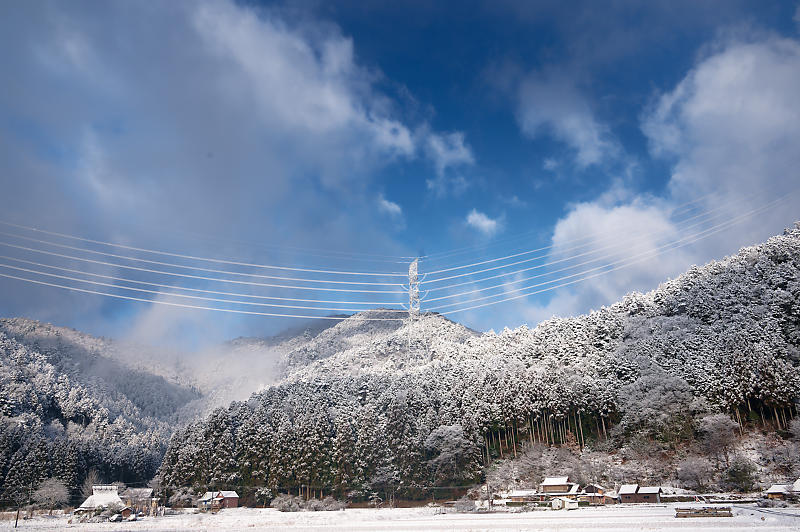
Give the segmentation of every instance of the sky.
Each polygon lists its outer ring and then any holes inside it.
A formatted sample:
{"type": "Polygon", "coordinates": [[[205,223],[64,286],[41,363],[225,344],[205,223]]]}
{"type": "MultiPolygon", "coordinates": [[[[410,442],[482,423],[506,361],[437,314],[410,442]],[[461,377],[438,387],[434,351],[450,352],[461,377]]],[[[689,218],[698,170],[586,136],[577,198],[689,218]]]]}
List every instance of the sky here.
{"type": "Polygon", "coordinates": [[[481,331],[536,323],[554,316],[572,316],[613,303],[632,290],[647,291],[690,268],[762,241],[800,220],[796,191],[800,186],[800,9],[798,2],[690,1],[652,2],[236,2],[228,0],[198,2],[0,2],[0,223],[0,256],[0,317],[25,316],[101,335],[190,348],[238,336],[274,334],[305,319],[262,314],[323,315],[405,303],[404,275],[411,257],[420,257],[422,306],[481,331]],[[228,313],[175,305],[236,310],[228,313]]]}

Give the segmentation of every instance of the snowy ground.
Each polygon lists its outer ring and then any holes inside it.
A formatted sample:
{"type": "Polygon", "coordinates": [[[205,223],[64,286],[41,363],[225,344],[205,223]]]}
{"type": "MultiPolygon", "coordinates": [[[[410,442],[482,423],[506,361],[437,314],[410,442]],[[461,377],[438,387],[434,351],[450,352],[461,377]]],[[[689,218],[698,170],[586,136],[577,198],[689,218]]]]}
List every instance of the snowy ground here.
{"type": "MultiPolygon", "coordinates": [[[[725,530],[796,531],[800,529],[800,508],[780,509],[758,509],[751,505],[735,506],[733,518],[701,518],[675,519],[675,506],[686,507],[692,504],[669,504],[583,508],[571,511],[541,511],[522,513],[464,514],[451,513],[443,514],[435,508],[385,509],[351,509],[341,512],[317,512],[283,513],[270,509],[237,508],[225,510],[216,515],[204,514],[189,514],[156,518],[127,523],[68,524],[68,517],[56,518],[39,517],[20,522],[21,529],[62,529],[131,531],[140,530],[248,530],[268,529],[273,530],[380,531],[416,531],[473,530],[507,531],[530,530],[586,531],[607,530],[671,530],[676,529],[721,531],[725,530]]],[[[1,520],[0,529],[13,528],[13,521],[1,520]]]]}

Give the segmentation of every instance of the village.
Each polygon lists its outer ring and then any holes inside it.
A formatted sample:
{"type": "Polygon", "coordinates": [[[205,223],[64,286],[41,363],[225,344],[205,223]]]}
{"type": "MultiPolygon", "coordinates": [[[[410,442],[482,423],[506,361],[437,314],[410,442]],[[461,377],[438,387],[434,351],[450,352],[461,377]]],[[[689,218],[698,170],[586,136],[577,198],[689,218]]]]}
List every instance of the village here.
{"type": "MultiPolygon", "coordinates": [[[[664,505],[670,503],[694,503],[691,509],[675,506],[675,517],[731,517],[730,505],[749,503],[767,507],[776,506],[775,501],[786,501],[779,506],[800,502],[800,479],[788,484],[774,484],[763,492],[735,497],[730,494],[704,495],[673,487],[640,485],[636,483],[624,484],[609,489],[597,483],[581,484],[574,482],[567,476],[544,478],[537,488],[490,492],[486,485],[471,493],[473,498],[465,496],[458,500],[450,500],[436,504],[425,502],[418,506],[439,507],[443,513],[515,513],[538,510],[577,510],[581,508],[622,505],[664,505]]],[[[207,491],[197,498],[192,508],[167,508],[151,488],[122,487],[111,485],[93,485],[91,494],[74,512],[62,514],[69,518],[70,524],[152,520],[171,515],[190,513],[205,513],[213,515],[240,507],[240,496],[234,490],[219,490],[207,491]]]]}

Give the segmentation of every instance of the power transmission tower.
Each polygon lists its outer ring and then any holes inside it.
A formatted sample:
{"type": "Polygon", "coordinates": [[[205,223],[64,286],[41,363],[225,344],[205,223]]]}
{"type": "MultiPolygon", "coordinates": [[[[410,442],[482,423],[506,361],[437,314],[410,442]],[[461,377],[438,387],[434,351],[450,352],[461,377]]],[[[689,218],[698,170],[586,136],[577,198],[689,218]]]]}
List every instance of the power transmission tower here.
{"type": "Polygon", "coordinates": [[[409,313],[409,319],[412,320],[419,315],[420,307],[419,286],[420,284],[418,270],[418,259],[416,259],[410,263],[409,270],[409,282],[408,286],[409,294],[409,305],[408,309],[409,313]]]}
{"type": "Polygon", "coordinates": [[[407,339],[408,343],[408,352],[411,353],[412,336],[413,332],[413,326],[415,319],[419,317],[420,307],[419,287],[420,283],[418,269],[418,258],[409,264],[408,288],[409,296],[408,312],[409,318],[407,339]]]}

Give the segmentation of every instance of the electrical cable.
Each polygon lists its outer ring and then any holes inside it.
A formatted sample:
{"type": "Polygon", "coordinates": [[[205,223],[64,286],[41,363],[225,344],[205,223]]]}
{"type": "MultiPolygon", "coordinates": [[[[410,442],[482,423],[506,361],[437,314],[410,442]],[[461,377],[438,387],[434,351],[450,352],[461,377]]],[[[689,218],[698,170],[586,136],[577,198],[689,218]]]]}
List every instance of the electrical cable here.
{"type": "MultiPolygon", "coordinates": [[[[425,281],[426,284],[461,278],[518,265],[532,262],[532,261],[547,257],[550,254],[544,254],[506,264],[469,272],[462,273],[425,281]]],[[[486,260],[468,265],[431,272],[425,272],[430,275],[442,272],[455,270],[517,257],[546,249],[552,249],[555,245],[551,245],[544,248],[539,248],[499,258],[486,260]]],[[[563,262],[584,256],[605,249],[611,248],[620,244],[616,243],[612,245],[594,249],[580,254],[567,257],[548,263],[553,264],[563,262]]],[[[583,248],[593,243],[591,242],[571,248],[565,248],[565,252],[583,248]]],[[[713,209],[706,211],[708,213],[726,208],[729,204],[724,204],[713,209]]],[[[685,221],[705,215],[701,214],[683,221],[685,221]]],[[[736,203],[744,200],[738,199],[731,203],[736,203]]],[[[509,275],[514,272],[510,272],[503,275],[509,275]]],[[[436,288],[429,288],[429,290],[436,290],[436,288]]]]}
{"type": "Polygon", "coordinates": [[[406,294],[406,291],[376,290],[332,288],[285,285],[209,277],[186,274],[113,263],[69,255],[8,243],[0,240],[0,245],[17,249],[84,262],[151,273],[176,277],[187,278],[210,281],[230,283],[264,287],[281,288],[297,290],[325,291],[334,292],[361,293],[406,294]]]}
{"type": "MultiPolygon", "coordinates": [[[[98,286],[109,287],[119,289],[172,297],[178,297],[201,300],[246,305],[252,306],[285,308],[309,310],[348,312],[361,312],[369,309],[335,308],[315,307],[291,305],[271,303],[263,303],[197,296],[185,294],[180,294],[140,288],[120,286],[115,284],[88,280],[30,269],[6,264],[0,262],[0,267],[66,280],[75,281],[98,286]]],[[[382,312],[400,312],[407,313],[407,311],[394,309],[383,309],[382,312]]]]}
{"type": "MultiPolygon", "coordinates": [[[[68,268],[2,255],[0,255],[0,259],[9,260],[26,264],[90,276],[143,285],[212,294],[274,300],[300,302],[324,303],[367,305],[375,306],[392,305],[399,304],[396,302],[368,302],[354,301],[324,300],[280,297],[210,290],[187,287],[176,285],[163,284],[107,275],[68,268]]],[[[405,295],[405,291],[400,293],[405,295]]]]}
{"type": "MultiPolygon", "coordinates": [[[[522,298],[570,285],[603,275],[653,257],[646,256],[592,275],[531,292],[510,297],[500,300],[453,310],[444,311],[448,314],[467,311],[522,298]]],[[[722,231],[733,223],[738,223],[754,215],[767,210],[775,204],[786,200],[789,196],[784,196],[759,209],[753,210],[746,214],[733,218],[731,222],[723,225],[712,232],[704,231],[697,234],[701,236],[677,246],[673,249],[680,248],[722,231]]],[[[588,271],[573,275],[530,286],[512,290],[505,293],[517,293],[537,286],[541,286],[579,275],[588,271]]],[[[488,299],[495,297],[501,297],[506,294],[497,294],[458,303],[461,304],[488,299]]],[[[432,311],[439,311],[455,304],[431,308],[425,310],[432,311]]],[[[657,252],[654,256],[658,256],[671,249],[657,252]]],[[[649,253],[654,253],[652,249],[649,253]]],[[[612,263],[604,267],[609,267],[612,263]]],[[[675,242],[680,242],[682,239],[675,242]]]]}
{"type": "MultiPolygon", "coordinates": [[[[98,241],[71,236],[66,236],[59,234],[59,236],[115,247],[136,251],[178,258],[239,266],[268,269],[276,269],[284,271],[296,271],[300,272],[360,276],[405,277],[407,273],[389,272],[357,272],[338,270],[329,270],[302,268],[259,264],[200,257],[135,247],[98,241]]],[[[87,249],[4,232],[0,232],[0,235],[13,237],[44,244],[57,246],[62,248],[80,251],[118,258],[147,262],[152,264],[167,265],[173,265],[168,263],[87,249]]],[[[322,280],[309,279],[285,278],[285,280],[327,282],[322,280]]],[[[203,270],[230,273],[240,273],[238,272],[228,272],[216,270],[205,269],[203,270]]],[[[369,283],[357,283],[352,284],[371,284],[369,283]]],[[[263,276],[269,278],[276,277],[263,276]]]]}
{"type": "Polygon", "coordinates": [[[368,318],[360,316],[348,316],[344,317],[328,316],[317,316],[288,314],[270,313],[200,306],[155,300],[134,297],[68,286],[6,274],[0,272],[0,276],[11,279],[78,292],[104,296],[119,299],[171,306],[175,307],[222,312],[239,314],[263,316],[294,318],[317,319],[337,320],[356,319],[366,321],[402,321],[407,318],[368,318]]]}
{"type": "MultiPolygon", "coordinates": [[[[477,284],[487,280],[505,277],[571,260],[584,255],[591,254],[610,248],[614,249],[623,246],[629,246],[634,242],[661,234],[661,232],[642,233],[637,237],[625,242],[617,242],[613,245],[600,247],[590,252],[545,263],[511,272],[506,272],[481,279],[457,283],[443,287],[428,288],[427,292],[442,290],[460,286],[477,284]]],[[[532,276],[503,283],[496,284],[491,286],[439,297],[426,299],[429,302],[436,301],[489,290],[530,280],[565,271],[599,261],[615,257],[619,252],[615,252],[574,264],[532,276]]],[[[708,222],[709,218],[681,228],[683,230],[691,229],[708,222]]],[[[682,223],[711,213],[703,214],[678,222],[682,223]]]]}

